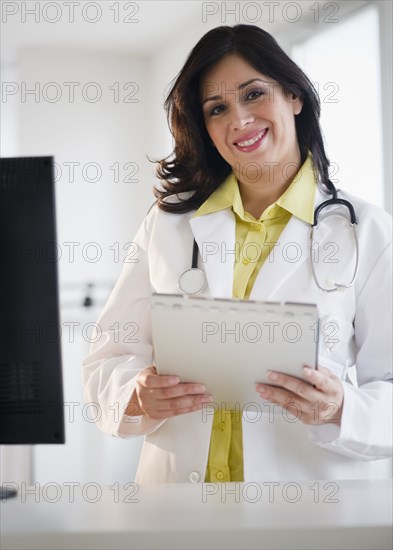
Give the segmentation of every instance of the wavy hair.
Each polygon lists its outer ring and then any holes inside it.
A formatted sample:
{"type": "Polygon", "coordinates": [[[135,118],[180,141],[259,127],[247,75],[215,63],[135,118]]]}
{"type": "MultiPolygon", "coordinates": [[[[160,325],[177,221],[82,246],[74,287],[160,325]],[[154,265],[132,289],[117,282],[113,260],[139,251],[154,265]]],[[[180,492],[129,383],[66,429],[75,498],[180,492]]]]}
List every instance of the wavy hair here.
{"type": "Polygon", "coordinates": [[[312,153],[314,168],[320,183],[331,189],[328,175],[329,161],[326,155],[319,121],[320,111],[320,102],[318,94],[311,81],[295,62],[290,59],[270,34],[257,26],[240,24],[232,27],[222,26],[212,29],[203,36],[191,51],[183,67],[175,78],[164,104],[171,133],[174,139],[174,151],[162,160],[157,161],[157,176],[162,182],[162,189],[153,188],[159,208],[165,211],[175,213],[184,213],[199,207],[223,181],[232,169],[212,144],[205,125],[200,96],[200,85],[203,75],[217,63],[229,54],[237,54],[245,60],[258,71],[278,82],[285,91],[301,98],[303,105],[301,113],[295,117],[296,131],[302,162],[307,158],[308,150],[312,153]],[[165,202],[170,195],[188,192],[185,199],[178,202],[165,202]]]}

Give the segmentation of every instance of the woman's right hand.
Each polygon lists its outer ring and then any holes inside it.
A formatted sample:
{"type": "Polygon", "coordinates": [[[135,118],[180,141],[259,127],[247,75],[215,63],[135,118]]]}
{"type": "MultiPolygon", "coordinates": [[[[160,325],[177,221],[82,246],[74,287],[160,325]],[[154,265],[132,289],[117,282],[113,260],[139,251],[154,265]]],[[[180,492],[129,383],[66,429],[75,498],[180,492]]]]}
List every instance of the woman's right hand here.
{"type": "Polygon", "coordinates": [[[140,371],[136,377],[135,389],[126,411],[125,414],[129,416],[135,416],[144,414],[152,419],[162,419],[199,410],[207,403],[212,402],[212,397],[205,393],[206,389],[204,385],[196,383],[180,383],[180,379],[178,376],[166,375],[158,375],[154,366],[151,366],[140,371]]]}

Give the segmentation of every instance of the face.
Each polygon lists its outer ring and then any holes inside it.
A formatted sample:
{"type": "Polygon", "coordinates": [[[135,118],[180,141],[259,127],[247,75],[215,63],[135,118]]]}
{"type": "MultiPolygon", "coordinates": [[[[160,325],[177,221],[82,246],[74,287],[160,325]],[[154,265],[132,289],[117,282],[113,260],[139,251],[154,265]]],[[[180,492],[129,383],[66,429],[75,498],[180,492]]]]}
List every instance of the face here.
{"type": "Polygon", "coordinates": [[[250,162],[249,167],[256,166],[263,170],[271,163],[278,163],[282,166],[286,163],[300,160],[300,156],[295,127],[295,116],[301,112],[302,101],[284,90],[277,82],[257,71],[242,58],[236,55],[228,55],[206,73],[201,82],[200,92],[206,128],[213,143],[220,154],[237,173],[236,167],[243,166],[250,162]]]}

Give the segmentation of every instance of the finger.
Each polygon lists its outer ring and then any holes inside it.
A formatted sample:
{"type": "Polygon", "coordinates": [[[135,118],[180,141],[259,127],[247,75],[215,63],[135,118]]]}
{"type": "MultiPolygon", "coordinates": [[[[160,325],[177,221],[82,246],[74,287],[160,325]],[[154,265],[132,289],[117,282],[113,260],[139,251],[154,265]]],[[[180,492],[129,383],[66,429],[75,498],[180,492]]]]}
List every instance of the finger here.
{"type": "Polygon", "coordinates": [[[320,398],[320,393],[317,389],[313,388],[310,384],[298,378],[278,372],[274,371],[270,371],[268,374],[268,378],[275,384],[302,398],[306,400],[314,400],[320,398]]]}
{"type": "Polygon", "coordinates": [[[299,396],[295,396],[292,392],[284,388],[273,386],[266,384],[256,383],[256,389],[263,399],[276,403],[282,406],[290,402],[294,402],[296,398],[300,401],[301,400],[299,396]]]}
{"type": "MultiPolygon", "coordinates": [[[[331,370],[327,368],[322,366],[318,366],[317,369],[311,369],[313,370],[317,370],[317,372],[321,372],[326,374],[329,377],[334,378],[338,378],[331,370]]],[[[307,365],[306,364],[304,368],[312,368],[307,365]]]]}
{"type": "Polygon", "coordinates": [[[151,372],[147,372],[142,375],[139,381],[142,386],[149,389],[154,388],[162,388],[177,385],[180,381],[180,377],[175,375],[161,375],[155,374],[151,372]]]}
{"type": "Polygon", "coordinates": [[[316,370],[306,366],[303,368],[303,372],[306,379],[312,384],[320,391],[326,394],[334,394],[340,389],[341,383],[340,379],[333,374],[330,370],[324,367],[320,367],[316,370]]]}
{"type": "Polygon", "coordinates": [[[174,386],[163,388],[157,388],[155,395],[155,399],[168,399],[182,396],[200,394],[205,394],[206,388],[203,384],[185,383],[180,383],[174,386]]]}

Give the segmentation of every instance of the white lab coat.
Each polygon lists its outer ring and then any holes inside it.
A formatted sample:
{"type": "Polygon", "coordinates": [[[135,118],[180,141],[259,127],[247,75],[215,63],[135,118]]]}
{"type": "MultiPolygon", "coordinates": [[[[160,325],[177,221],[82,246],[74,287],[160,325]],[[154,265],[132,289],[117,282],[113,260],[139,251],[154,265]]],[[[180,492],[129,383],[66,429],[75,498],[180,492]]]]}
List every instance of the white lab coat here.
{"type": "MultiPolygon", "coordinates": [[[[388,457],[392,455],[392,321],[391,216],[382,210],[351,195],[340,192],[340,196],[351,201],[358,215],[359,270],[355,286],[340,292],[327,293],[318,289],[312,276],[309,258],[309,225],[292,216],[257,277],[250,298],[257,300],[309,302],[318,304],[321,329],[319,348],[319,364],[327,367],[344,379],[344,403],[341,427],[330,423],[316,426],[306,425],[277,406],[269,409],[257,392],[254,399],[262,407],[243,412],[244,481],[266,481],[386,477],[388,457]],[[347,367],[356,374],[357,384],[344,376],[347,367]]],[[[200,251],[198,265],[206,271],[208,286],[202,297],[232,297],[235,230],[235,218],[230,208],[192,219],[193,212],[182,214],[165,213],[154,205],[138,231],[119,279],[98,321],[97,338],[83,364],[83,375],[86,402],[98,402],[102,413],[97,425],[103,432],[123,439],[143,434],[145,438],[135,481],[142,483],[179,482],[203,482],[205,473],[211,433],[212,413],[199,411],[163,420],[124,416],[124,411],[133,392],[136,373],[154,362],[153,355],[149,303],[151,292],[180,294],[177,285],[179,275],[190,267],[194,236],[200,251]]],[[[315,259],[323,283],[330,277],[345,283],[352,277],[355,245],[344,218],[335,215],[321,222],[316,236],[315,259]]],[[[318,190],[316,196],[316,205],[327,198],[318,190]]]]}

